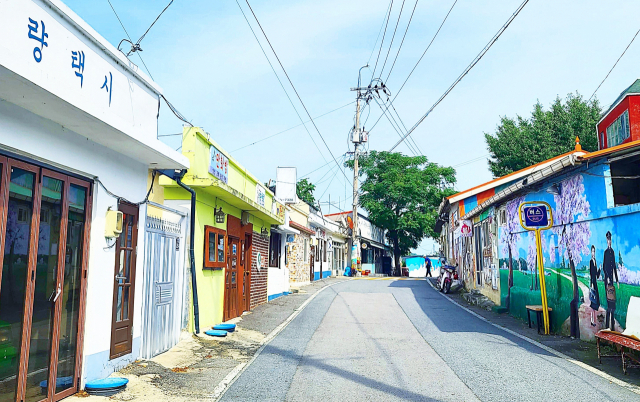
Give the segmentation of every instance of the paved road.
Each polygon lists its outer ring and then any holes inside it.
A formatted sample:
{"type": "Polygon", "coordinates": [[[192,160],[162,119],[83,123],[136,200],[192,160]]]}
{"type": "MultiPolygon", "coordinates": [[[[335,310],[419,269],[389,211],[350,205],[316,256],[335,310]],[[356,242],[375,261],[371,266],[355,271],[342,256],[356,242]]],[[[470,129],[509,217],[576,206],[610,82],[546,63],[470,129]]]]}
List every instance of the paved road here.
{"type": "Polygon", "coordinates": [[[262,352],[222,397],[223,401],[553,401],[639,401],[640,396],[483,321],[450,302],[433,290],[425,280],[377,280],[359,279],[336,284],[323,290],[262,352]]]}

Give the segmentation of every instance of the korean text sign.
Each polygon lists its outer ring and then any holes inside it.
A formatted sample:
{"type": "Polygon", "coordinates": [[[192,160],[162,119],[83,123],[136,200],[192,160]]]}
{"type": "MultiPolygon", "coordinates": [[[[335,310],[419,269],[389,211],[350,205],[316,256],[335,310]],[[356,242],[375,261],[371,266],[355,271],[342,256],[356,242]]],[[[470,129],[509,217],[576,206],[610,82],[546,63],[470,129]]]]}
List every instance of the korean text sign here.
{"type": "Polygon", "coordinates": [[[212,145],[210,147],[210,158],[209,173],[213,175],[227,185],[228,181],[228,171],[229,163],[228,159],[225,155],[212,145]]]}
{"type": "Polygon", "coordinates": [[[538,206],[523,207],[525,225],[528,227],[544,227],[548,226],[548,219],[547,208],[543,205],[538,206]]]}

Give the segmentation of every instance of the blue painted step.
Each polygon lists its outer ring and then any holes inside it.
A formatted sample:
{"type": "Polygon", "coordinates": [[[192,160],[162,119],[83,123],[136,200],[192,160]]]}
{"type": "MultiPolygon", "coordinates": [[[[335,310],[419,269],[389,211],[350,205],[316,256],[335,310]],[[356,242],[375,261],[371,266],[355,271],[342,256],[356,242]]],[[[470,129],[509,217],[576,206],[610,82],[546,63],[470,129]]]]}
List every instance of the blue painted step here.
{"type": "Polygon", "coordinates": [[[227,331],[222,330],[218,330],[212,329],[213,330],[209,330],[205,331],[205,334],[211,336],[219,337],[223,337],[227,336],[227,331]]]}
{"type": "Polygon", "coordinates": [[[108,377],[110,378],[101,379],[88,382],[85,384],[85,388],[87,391],[92,390],[101,390],[118,388],[126,385],[129,381],[128,379],[119,377],[108,377]]]}
{"type": "Polygon", "coordinates": [[[230,332],[234,332],[236,327],[236,324],[228,324],[222,323],[224,324],[220,324],[213,326],[214,331],[215,330],[221,330],[230,332]]]}

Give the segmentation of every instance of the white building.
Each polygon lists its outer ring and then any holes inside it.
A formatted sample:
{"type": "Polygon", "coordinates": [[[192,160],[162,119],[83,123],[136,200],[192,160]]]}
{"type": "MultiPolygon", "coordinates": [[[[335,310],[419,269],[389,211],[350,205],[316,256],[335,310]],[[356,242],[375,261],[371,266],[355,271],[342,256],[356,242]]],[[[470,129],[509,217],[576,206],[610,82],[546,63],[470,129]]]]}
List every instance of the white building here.
{"type": "Polygon", "coordinates": [[[0,220],[1,243],[0,329],[5,360],[12,363],[0,366],[0,400],[56,400],[76,392],[86,380],[104,377],[140,356],[143,295],[143,244],[147,206],[134,204],[143,201],[147,192],[149,169],[185,169],[188,160],[157,140],[157,118],[161,89],[131,62],[58,0],[3,0],[0,15],[0,220]],[[105,216],[109,209],[124,212],[124,229],[119,238],[105,239],[105,216]]]}

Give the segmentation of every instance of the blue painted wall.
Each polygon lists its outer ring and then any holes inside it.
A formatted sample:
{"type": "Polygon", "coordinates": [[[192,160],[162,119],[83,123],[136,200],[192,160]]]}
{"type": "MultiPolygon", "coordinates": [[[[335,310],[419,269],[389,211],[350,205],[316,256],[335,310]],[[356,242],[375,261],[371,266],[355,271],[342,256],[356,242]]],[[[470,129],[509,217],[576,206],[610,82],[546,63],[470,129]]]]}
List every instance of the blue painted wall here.
{"type": "Polygon", "coordinates": [[[513,281],[509,300],[511,313],[522,318],[526,317],[525,304],[540,304],[541,300],[535,260],[536,247],[534,233],[524,231],[520,226],[517,214],[517,206],[524,201],[545,201],[551,205],[554,216],[554,227],[542,233],[542,245],[549,306],[554,309],[551,321],[553,331],[566,333],[568,329],[570,303],[574,296],[572,274],[569,264],[569,252],[572,256],[578,281],[579,315],[581,337],[591,339],[594,333],[604,327],[606,309],[613,311],[617,327],[624,328],[626,322],[627,308],[630,296],[640,296],[640,204],[614,207],[609,165],[602,162],[582,167],[578,170],[542,184],[541,189],[505,203],[507,211],[507,224],[498,228],[498,253],[500,261],[501,299],[504,306],[509,292],[509,247],[512,251],[513,281]],[[612,245],[619,282],[614,285],[616,291],[615,310],[608,306],[602,270],[597,281],[600,306],[597,310],[592,308],[589,300],[591,247],[595,246],[595,258],[597,266],[601,271],[604,252],[608,248],[606,236],[607,231],[612,233],[612,245]],[[553,184],[559,186],[560,194],[555,195],[546,190],[553,184]],[[596,315],[595,326],[591,325],[593,310],[596,315]]]}

